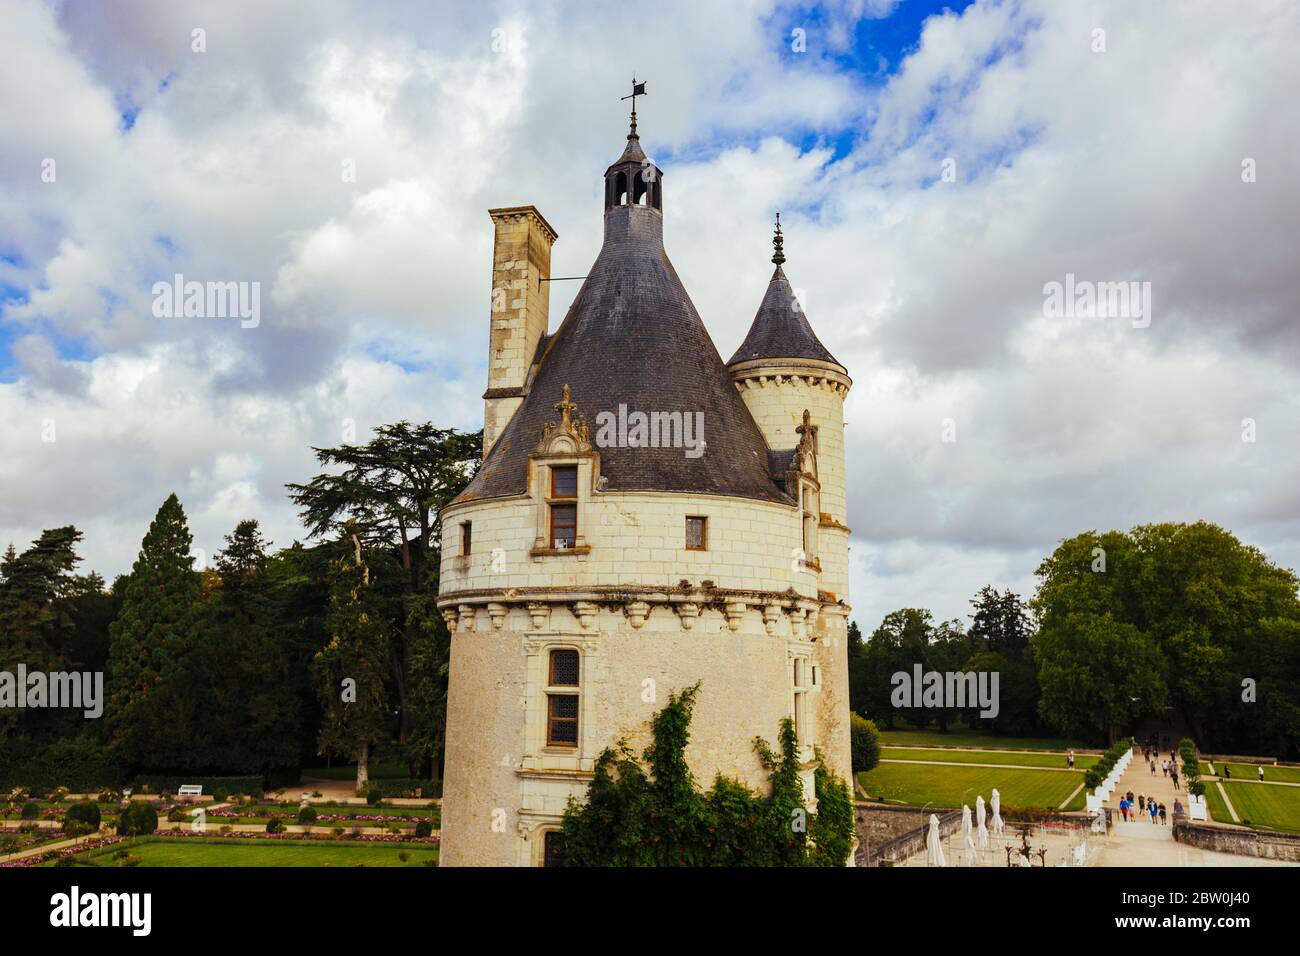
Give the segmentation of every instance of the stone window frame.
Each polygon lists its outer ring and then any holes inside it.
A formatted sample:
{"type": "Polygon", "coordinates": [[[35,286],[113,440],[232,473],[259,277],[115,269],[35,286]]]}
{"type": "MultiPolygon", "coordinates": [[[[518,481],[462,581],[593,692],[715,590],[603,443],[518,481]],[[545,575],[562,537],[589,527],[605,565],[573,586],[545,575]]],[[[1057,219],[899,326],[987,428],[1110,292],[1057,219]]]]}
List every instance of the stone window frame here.
{"type": "MultiPolygon", "coordinates": [[[[581,651],[575,648],[553,647],[547,648],[545,667],[547,676],[542,690],[546,697],[545,718],[546,722],[545,737],[545,748],[579,750],[583,728],[582,712],[583,664],[581,651]],[[555,698],[571,698],[576,698],[576,712],[572,720],[574,724],[574,739],[572,743],[552,740],[555,718],[552,712],[552,703],[555,698]],[[577,680],[571,684],[555,683],[556,655],[564,652],[570,652],[577,656],[577,680]]],[[[565,716],[562,720],[570,719],[565,716]]]]}
{"type": "Polygon", "coordinates": [[[570,452],[571,453],[537,454],[530,457],[530,474],[528,494],[535,504],[535,540],[529,555],[534,558],[553,557],[590,554],[591,548],[584,533],[591,511],[591,500],[599,469],[597,457],[592,453],[570,452]],[[552,546],[551,508],[552,504],[571,504],[575,506],[575,531],[573,547],[557,548],[552,546]],[[552,469],[576,466],[577,472],[576,496],[556,498],[552,493],[552,469]]]}
{"type": "Polygon", "coordinates": [[[790,709],[790,715],[795,724],[797,750],[802,761],[812,759],[815,738],[811,726],[813,714],[811,694],[821,689],[812,683],[812,674],[817,665],[812,642],[804,640],[789,640],[787,644],[788,674],[790,709]]]}
{"type": "Polygon", "coordinates": [[[818,548],[818,528],[820,524],[820,485],[817,480],[803,475],[799,481],[799,508],[801,566],[805,569],[817,572],[821,571],[818,548]]]}
{"type": "Polygon", "coordinates": [[[595,714],[595,696],[592,692],[593,671],[598,653],[598,639],[593,635],[556,631],[530,634],[525,638],[525,695],[524,750],[520,766],[524,771],[590,771],[594,765],[596,741],[590,732],[595,714]],[[548,744],[549,707],[548,698],[551,687],[549,683],[550,651],[564,649],[576,650],[579,655],[579,682],[576,688],[570,688],[579,698],[577,746],[548,744]]]}

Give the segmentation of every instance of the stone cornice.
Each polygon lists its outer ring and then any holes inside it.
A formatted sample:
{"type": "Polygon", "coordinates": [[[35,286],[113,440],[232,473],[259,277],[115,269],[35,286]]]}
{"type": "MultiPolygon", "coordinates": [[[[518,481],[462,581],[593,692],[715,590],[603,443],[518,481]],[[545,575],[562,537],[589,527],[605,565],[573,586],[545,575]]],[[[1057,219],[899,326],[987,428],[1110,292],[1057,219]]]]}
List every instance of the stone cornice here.
{"type": "Polygon", "coordinates": [[[437,605],[452,633],[485,632],[503,629],[511,609],[526,610],[533,630],[550,630],[570,621],[579,634],[597,627],[601,610],[621,614],[634,630],[643,628],[655,608],[665,608],[676,615],[681,630],[693,630],[705,611],[719,611],[727,629],[738,632],[747,613],[758,612],[768,635],[776,635],[779,623],[787,620],[790,633],[799,639],[810,638],[819,615],[831,619],[847,619],[848,606],[820,595],[815,599],[789,589],[784,592],[688,587],[669,589],[650,587],[611,586],[607,587],[480,589],[450,592],[439,597],[437,605]],[[552,616],[556,609],[568,611],[568,616],[553,623],[552,616]]]}
{"type": "Polygon", "coordinates": [[[852,386],[852,380],[842,369],[829,363],[813,360],[756,359],[738,363],[728,369],[737,389],[779,386],[796,380],[813,387],[826,387],[843,397],[852,386]]]}

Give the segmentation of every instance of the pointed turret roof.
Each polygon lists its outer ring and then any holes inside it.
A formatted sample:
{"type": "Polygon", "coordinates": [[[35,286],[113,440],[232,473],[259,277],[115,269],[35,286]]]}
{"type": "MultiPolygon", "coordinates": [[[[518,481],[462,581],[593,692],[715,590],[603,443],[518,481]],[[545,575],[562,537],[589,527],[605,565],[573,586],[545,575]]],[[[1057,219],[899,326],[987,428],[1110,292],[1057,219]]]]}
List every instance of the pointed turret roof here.
{"type": "MultiPolygon", "coordinates": [[[[558,330],[547,338],[522,402],[459,501],[525,493],[530,459],[567,386],[578,415],[587,423],[592,441],[598,444],[600,413],[662,412],[702,413],[706,448],[701,457],[687,457],[682,448],[598,447],[605,490],[691,492],[791,502],[771,473],[767,443],[735,387],[714,344],[662,245],[662,208],[617,195],[607,187],[604,244],[558,330]]],[[[618,167],[642,154],[634,130],[622,157],[610,167],[615,177],[623,173],[618,167]]]]}
{"type": "Polygon", "coordinates": [[[828,363],[844,368],[817,338],[795,293],[782,268],[784,262],[783,241],[778,212],[773,241],[775,268],[762,301],[744,341],[729,361],[728,365],[759,359],[778,359],[811,360],[828,363]]]}

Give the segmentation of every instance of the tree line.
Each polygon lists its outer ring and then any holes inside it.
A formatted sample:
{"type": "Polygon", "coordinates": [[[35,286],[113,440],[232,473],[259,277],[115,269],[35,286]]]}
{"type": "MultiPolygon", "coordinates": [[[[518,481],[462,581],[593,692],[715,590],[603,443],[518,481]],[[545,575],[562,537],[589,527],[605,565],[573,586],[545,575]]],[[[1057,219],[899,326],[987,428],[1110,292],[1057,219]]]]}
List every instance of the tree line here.
{"type": "Polygon", "coordinates": [[[435,782],[440,776],[450,636],[436,611],[440,539],[437,512],[472,480],[481,454],[481,435],[400,422],[380,427],[366,444],[314,449],[322,474],[287,488],[308,530],[307,540],[274,551],[255,519],[240,520],[208,566],[197,566],[185,511],[174,493],[163,502],[144,536],[133,568],[108,586],[99,575],[77,573],[82,532],[71,526],[46,531],[22,553],[11,544],[0,561],[0,662],[25,662],[29,671],[99,671],[107,676],[103,720],[86,720],[80,711],[61,709],[0,709],[0,784],[31,785],[32,779],[76,771],[91,786],[108,786],[141,773],[259,774],[270,783],[295,781],[299,768],[337,758],[356,763],[360,786],[375,755],[405,763],[412,778],[435,782]]]}
{"type": "Polygon", "coordinates": [[[1086,532],[1063,541],[1037,568],[1037,589],[1031,600],[986,585],[973,599],[970,627],[955,620],[936,623],[927,609],[905,608],[889,613],[865,641],[855,622],[850,627],[850,702],[853,710],[885,727],[961,725],[991,733],[1029,735],[1051,731],[1095,743],[1112,742],[1147,718],[1182,722],[1203,751],[1294,757],[1300,754],[1300,600],[1295,572],[1275,566],[1263,552],[1214,524],[1197,522],[1141,525],[1128,531],[1086,532]],[[1001,704],[996,718],[980,718],[977,708],[894,707],[890,677],[919,663],[926,671],[998,671],[1001,704]]]}

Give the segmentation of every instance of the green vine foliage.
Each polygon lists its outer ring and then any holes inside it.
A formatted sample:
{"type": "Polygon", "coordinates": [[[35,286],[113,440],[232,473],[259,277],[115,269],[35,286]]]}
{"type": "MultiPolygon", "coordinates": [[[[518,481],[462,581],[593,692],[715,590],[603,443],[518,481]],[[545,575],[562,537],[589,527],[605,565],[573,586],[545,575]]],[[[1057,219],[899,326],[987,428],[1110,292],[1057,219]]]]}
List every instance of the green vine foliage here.
{"type": "Polygon", "coordinates": [[[843,779],[829,769],[819,755],[814,780],[819,812],[810,814],[804,803],[794,726],[788,718],[781,722],[778,752],[759,737],[752,744],[770,778],[770,794],[758,795],[739,782],[719,774],[708,791],[700,791],[686,761],[691,716],[700,687],[699,683],[671,696],[652,721],[652,742],[639,761],[624,740],[601,752],[584,804],[571,799],[563,818],[560,856],[549,861],[556,866],[842,866],[849,859],[854,824],[851,795],[843,779]]]}

